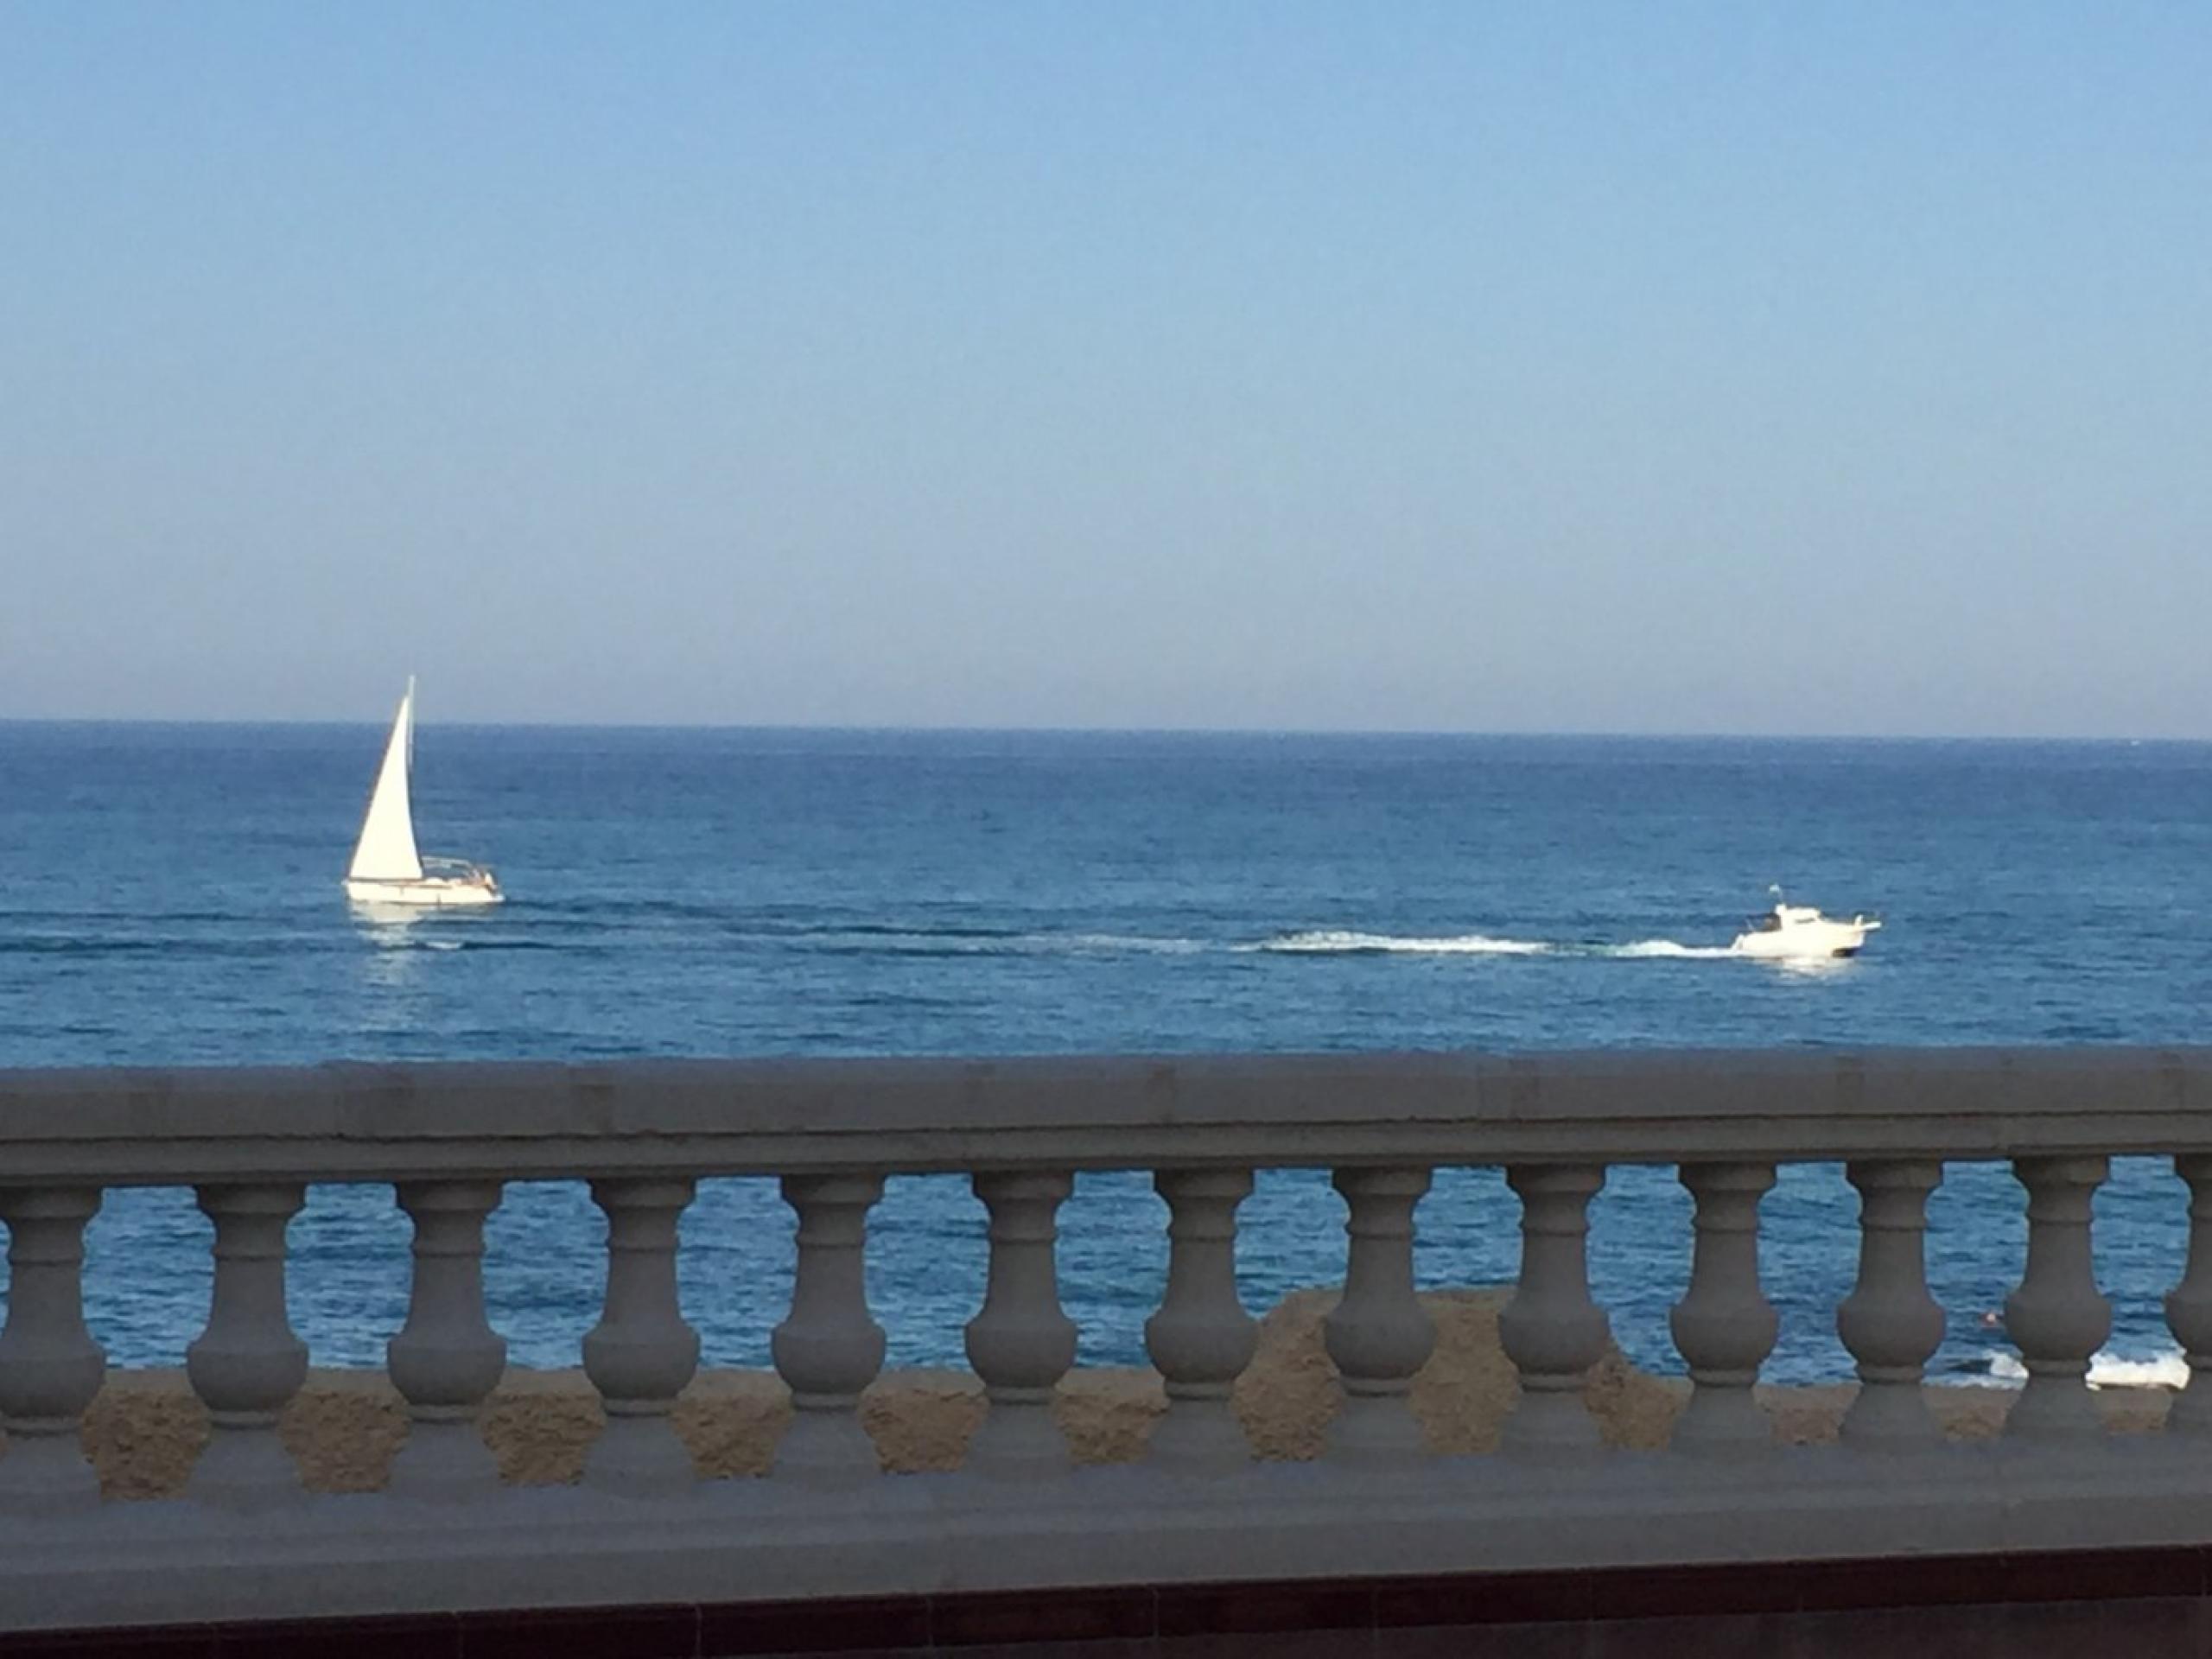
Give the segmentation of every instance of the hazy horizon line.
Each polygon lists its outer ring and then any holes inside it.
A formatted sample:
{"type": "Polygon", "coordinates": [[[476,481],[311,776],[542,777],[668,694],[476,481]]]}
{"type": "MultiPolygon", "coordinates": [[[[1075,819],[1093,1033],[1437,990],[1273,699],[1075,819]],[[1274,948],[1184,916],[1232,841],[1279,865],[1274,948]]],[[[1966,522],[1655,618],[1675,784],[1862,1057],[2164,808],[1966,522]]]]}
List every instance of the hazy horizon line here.
{"type": "MultiPolygon", "coordinates": [[[[2071,743],[2120,746],[2212,746],[2212,735],[2150,735],[2105,733],[1885,732],[1859,730],[1768,731],[1736,729],[1632,730],[1589,728],[1321,727],[1236,725],[1075,725],[956,722],[773,721],[614,720],[589,721],[521,718],[496,720],[445,720],[427,723],[434,729],[479,730],[658,731],[935,735],[1316,738],[1452,738],[1531,741],[1850,742],[2027,744],[2071,743]]],[[[228,718],[211,716],[0,715],[0,727],[65,726],[77,727],[383,729],[388,720],[299,717],[228,718]]]]}

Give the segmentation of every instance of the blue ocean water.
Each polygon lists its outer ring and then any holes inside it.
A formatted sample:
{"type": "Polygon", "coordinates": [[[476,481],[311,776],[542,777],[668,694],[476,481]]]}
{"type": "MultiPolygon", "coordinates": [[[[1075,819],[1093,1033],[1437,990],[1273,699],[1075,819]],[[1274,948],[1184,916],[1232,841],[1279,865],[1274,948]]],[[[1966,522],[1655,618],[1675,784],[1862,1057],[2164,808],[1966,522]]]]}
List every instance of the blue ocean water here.
{"type": "MultiPolygon", "coordinates": [[[[417,738],[415,815],[424,848],[491,861],[511,897],[497,912],[378,923],[351,912],[337,887],[385,734],[374,727],[0,724],[0,1065],[625,1056],[2196,1041],[2212,1000],[2212,747],[2193,745],[423,728],[417,738]],[[1775,880],[1831,911],[1878,910],[1887,924],[1859,959],[1810,973],[1730,957],[1726,942],[1775,880]]],[[[206,1316],[208,1228],[184,1192],[112,1192],[89,1236],[88,1319],[118,1363],[175,1363],[206,1316]]],[[[294,1320],[321,1363],[373,1363],[404,1316],[408,1228],[385,1187],[319,1187],[292,1230],[294,1320]]],[[[982,1211],[957,1179],[894,1179],[871,1235],[870,1293],[898,1363],[954,1362],[983,1282],[982,1211]]],[[[577,1184],[513,1185],[491,1227],[488,1296],[517,1362],[569,1364],[597,1311],[604,1224],[577,1184]]],[[[770,1182],[712,1181],[684,1221],[682,1293],[710,1363],[760,1364],[790,1293],[790,1217],[770,1182]]],[[[1084,1177],[1063,1216],[1062,1287],[1089,1362],[1135,1362],[1165,1274],[1164,1209],[1136,1172],[1084,1177]]],[[[1764,1270],[1783,1322],[1772,1378],[1847,1376],[1832,1315],[1854,1271],[1856,1200],[1836,1167],[1791,1168],[1764,1207],[1764,1270]]],[[[1618,1169],[1593,1206],[1592,1281],[1625,1349],[1643,1364],[1676,1370],[1665,1318],[1688,1278],[1688,1204],[1668,1170],[1618,1169]]],[[[2017,1277],[2024,1236],[2019,1189],[1999,1166],[1955,1166],[1931,1205],[1930,1274],[1953,1321],[1939,1369],[1984,1375],[2005,1348],[1984,1320],[2017,1277]]],[[[2148,1363],[2172,1352],[2157,1306],[2182,1262],[2183,1191],[2160,1161],[2122,1160],[2098,1202],[2100,1274],[2115,1305],[2114,1356],[2148,1363]]],[[[1342,1274],[1342,1209],[1319,1172],[1273,1172],[1244,1210],[1240,1274],[1252,1307],[1342,1274]]],[[[1517,1262],[1517,1206],[1497,1172],[1451,1170],[1421,1208],[1420,1274],[1437,1286],[1510,1280],[1517,1262]]]]}

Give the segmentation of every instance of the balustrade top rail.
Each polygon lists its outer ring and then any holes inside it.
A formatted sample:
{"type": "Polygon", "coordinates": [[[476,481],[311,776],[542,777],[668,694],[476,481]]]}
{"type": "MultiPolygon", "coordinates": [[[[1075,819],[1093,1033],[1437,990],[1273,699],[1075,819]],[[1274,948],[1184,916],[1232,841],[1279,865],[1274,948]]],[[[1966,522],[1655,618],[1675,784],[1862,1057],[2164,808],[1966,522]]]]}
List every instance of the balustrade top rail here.
{"type": "Polygon", "coordinates": [[[1630,1050],[1548,1053],[643,1061],[575,1065],[518,1063],[331,1064],[308,1067],[0,1070],[0,1185],[70,1180],[144,1185],[242,1177],[374,1179],[476,1173],[510,1179],[591,1175],[976,1171],[1046,1165],[1075,1168],[1574,1161],[1669,1163],[1750,1156],[1796,1160],[1870,1156],[1993,1158],[2036,1154],[2212,1152],[2212,1046],[2156,1048],[1938,1048],[1840,1051],[1630,1050]]]}

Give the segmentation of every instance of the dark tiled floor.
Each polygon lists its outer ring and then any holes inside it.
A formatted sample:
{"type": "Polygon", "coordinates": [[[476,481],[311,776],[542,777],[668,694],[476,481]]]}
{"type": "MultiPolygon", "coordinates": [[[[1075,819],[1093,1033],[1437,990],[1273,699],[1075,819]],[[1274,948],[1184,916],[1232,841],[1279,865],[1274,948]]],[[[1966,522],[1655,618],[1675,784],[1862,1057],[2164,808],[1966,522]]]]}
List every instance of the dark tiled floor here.
{"type": "Polygon", "coordinates": [[[8,1659],[218,1659],[218,1641],[214,1626],[202,1626],[144,1631],[35,1632],[0,1637],[0,1655],[8,1659]]]}
{"type": "Polygon", "coordinates": [[[1157,1597],[1149,1586],[1060,1592],[1046,1596],[1014,1595],[939,1599],[931,1605],[930,1638],[939,1647],[959,1649],[980,1645],[1048,1642],[1067,1643],[1151,1638],[1159,1628],[1157,1597]]]}
{"type": "MultiPolygon", "coordinates": [[[[620,1659],[696,1659],[700,1647],[701,1611],[696,1606],[677,1606],[531,1611],[463,1615],[461,1620],[459,1659],[599,1659],[599,1656],[620,1656],[620,1659]]],[[[311,1659],[322,1659],[319,1649],[311,1659]]]]}
{"type": "Polygon", "coordinates": [[[221,1626],[218,1630],[219,1659],[387,1659],[398,1653],[426,1659],[460,1659],[461,1621],[455,1614],[427,1616],[347,1620],[277,1621],[221,1626]]]}
{"type": "Polygon", "coordinates": [[[856,1659],[2047,1659],[2125,1652],[2166,1659],[2212,1658],[2212,1602],[2203,1549],[2159,1549],[1661,1569],[1448,1575],[1391,1580],[1121,1586],[817,1603],[618,1607],[173,1627],[147,1630],[0,1634],[0,1659],[799,1659],[833,1653],[856,1659]]]}
{"type": "Polygon", "coordinates": [[[926,1650],[931,1643],[931,1605],[924,1598],[909,1597],[852,1599],[829,1605],[764,1604],[702,1608],[701,1617],[701,1654],[713,1659],[733,1655],[872,1654],[926,1650]]]}

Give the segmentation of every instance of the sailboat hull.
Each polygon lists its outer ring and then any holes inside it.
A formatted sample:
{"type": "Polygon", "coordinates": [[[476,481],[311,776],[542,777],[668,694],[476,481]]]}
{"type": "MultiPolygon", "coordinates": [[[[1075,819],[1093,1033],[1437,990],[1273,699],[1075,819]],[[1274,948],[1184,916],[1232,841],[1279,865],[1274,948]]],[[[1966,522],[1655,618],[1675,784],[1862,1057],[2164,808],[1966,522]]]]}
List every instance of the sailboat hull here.
{"type": "Polygon", "coordinates": [[[479,907],[502,903],[505,896],[489,879],[424,877],[414,880],[379,880],[349,878],[343,882],[348,898],[357,904],[410,907],[479,907]]]}
{"type": "Polygon", "coordinates": [[[411,766],[415,683],[411,676],[397,711],[344,887],[352,901],[364,906],[404,909],[479,907],[501,903],[503,896],[490,870],[470,861],[449,857],[424,858],[419,852],[413,831],[410,785],[411,766]]]}

